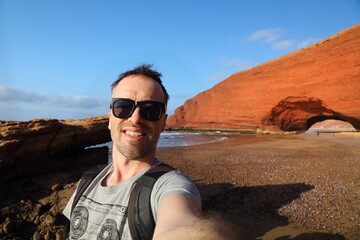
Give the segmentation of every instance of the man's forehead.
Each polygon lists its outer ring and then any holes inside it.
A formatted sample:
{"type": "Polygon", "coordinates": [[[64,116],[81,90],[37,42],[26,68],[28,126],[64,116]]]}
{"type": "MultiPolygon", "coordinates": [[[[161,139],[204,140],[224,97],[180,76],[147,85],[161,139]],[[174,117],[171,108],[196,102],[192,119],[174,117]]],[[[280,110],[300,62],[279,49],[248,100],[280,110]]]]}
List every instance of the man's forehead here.
{"type": "MultiPolygon", "coordinates": [[[[126,77],[120,81],[114,89],[112,93],[113,97],[125,97],[133,99],[134,98],[144,98],[160,100],[164,100],[164,94],[160,85],[160,84],[153,79],[149,77],[141,75],[132,75],[126,77]]],[[[141,99],[136,99],[139,100],[141,99]]]]}

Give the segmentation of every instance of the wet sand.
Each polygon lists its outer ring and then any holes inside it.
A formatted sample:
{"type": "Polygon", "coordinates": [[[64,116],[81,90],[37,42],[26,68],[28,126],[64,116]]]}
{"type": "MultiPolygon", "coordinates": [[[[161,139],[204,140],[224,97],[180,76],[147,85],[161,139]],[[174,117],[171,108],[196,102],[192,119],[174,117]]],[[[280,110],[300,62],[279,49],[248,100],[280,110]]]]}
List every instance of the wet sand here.
{"type": "Polygon", "coordinates": [[[288,135],[249,135],[233,136],[226,141],[189,147],[167,148],[158,149],[159,158],[181,170],[196,181],[203,196],[204,210],[210,214],[218,214],[226,220],[241,228],[247,239],[360,239],[360,135],[356,133],[346,134],[329,134],[322,133],[318,136],[314,134],[288,135]]]}

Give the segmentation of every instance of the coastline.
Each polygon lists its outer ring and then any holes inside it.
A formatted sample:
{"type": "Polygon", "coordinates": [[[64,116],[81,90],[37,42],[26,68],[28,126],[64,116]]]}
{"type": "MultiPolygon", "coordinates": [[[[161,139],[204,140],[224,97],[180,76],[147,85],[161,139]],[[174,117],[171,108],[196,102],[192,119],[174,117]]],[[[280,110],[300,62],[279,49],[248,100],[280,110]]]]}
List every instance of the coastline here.
{"type": "MultiPolygon", "coordinates": [[[[218,216],[242,230],[245,239],[342,239],[355,240],[360,238],[360,179],[357,175],[360,171],[360,133],[338,133],[334,134],[265,135],[248,134],[244,135],[233,134],[223,141],[190,146],[158,148],[157,157],[182,171],[194,180],[198,186],[203,198],[203,207],[206,214],[218,216]]],[[[62,229],[61,224],[56,225],[50,220],[57,219],[58,213],[62,211],[75,188],[78,180],[85,169],[71,169],[69,170],[32,177],[13,182],[2,189],[0,224],[0,229],[4,229],[9,222],[21,222],[19,231],[27,236],[32,236],[36,230],[42,236],[56,234],[62,229]]],[[[0,237],[9,236],[2,230],[0,237]]]]}

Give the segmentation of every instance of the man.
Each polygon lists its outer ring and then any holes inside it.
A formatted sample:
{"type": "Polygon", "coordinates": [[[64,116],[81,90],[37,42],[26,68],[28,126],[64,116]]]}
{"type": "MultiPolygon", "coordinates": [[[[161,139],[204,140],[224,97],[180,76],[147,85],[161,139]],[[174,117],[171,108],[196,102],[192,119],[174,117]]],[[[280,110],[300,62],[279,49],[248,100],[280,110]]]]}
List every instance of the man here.
{"type": "MultiPolygon", "coordinates": [[[[161,80],[161,74],[151,69],[151,65],[142,65],[134,69],[121,74],[117,80],[112,84],[112,93],[111,108],[109,112],[109,128],[113,142],[112,155],[113,162],[106,167],[94,180],[84,192],[70,216],[71,208],[74,194],[71,198],[64,211],[64,215],[70,219],[70,238],[75,239],[107,239],[111,235],[111,239],[131,239],[127,216],[127,208],[130,192],[135,181],[148,170],[161,162],[155,157],[156,147],[160,134],[164,130],[167,117],[166,107],[169,96],[161,80]]],[[[201,200],[199,192],[193,183],[185,176],[178,171],[170,171],[159,178],[154,185],[151,195],[151,208],[156,224],[153,239],[173,239],[185,233],[187,229],[199,221],[199,215],[201,207],[201,200]]]]}

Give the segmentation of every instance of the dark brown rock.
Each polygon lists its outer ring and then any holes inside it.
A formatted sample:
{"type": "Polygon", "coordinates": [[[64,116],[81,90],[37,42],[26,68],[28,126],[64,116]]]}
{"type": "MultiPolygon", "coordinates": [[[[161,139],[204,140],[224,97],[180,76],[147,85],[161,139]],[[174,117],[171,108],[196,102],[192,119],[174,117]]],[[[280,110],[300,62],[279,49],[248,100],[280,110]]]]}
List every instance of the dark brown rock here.
{"type": "Polygon", "coordinates": [[[13,221],[12,220],[8,221],[4,224],[3,229],[4,232],[7,233],[11,233],[15,232],[17,224],[13,221]]]}
{"type": "Polygon", "coordinates": [[[63,168],[70,165],[77,165],[73,162],[67,161],[68,157],[66,157],[82,151],[86,147],[111,141],[108,129],[108,117],[102,116],[76,120],[37,119],[22,122],[10,121],[0,121],[0,181],[14,177],[29,176],[43,172],[47,172],[63,168]]]}
{"type": "Polygon", "coordinates": [[[60,212],[56,212],[54,215],[54,223],[52,224],[57,225],[65,225],[68,221],[68,219],[60,212]]]}
{"type": "Polygon", "coordinates": [[[53,233],[49,231],[48,230],[44,237],[45,240],[52,240],[56,239],[56,235],[53,233]]]}
{"type": "Polygon", "coordinates": [[[241,72],[236,73],[213,87],[188,100],[181,106],[175,110],[175,114],[168,119],[167,127],[171,129],[198,129],[246,131],[262,133],[267,132],[282,132],[289,131],[302,132],[307,130],[314,123],[327,119],[334,119],[349,122],[358,132],[360,129],[360,25],[356,25],[327,39],[308,47],[241,72]]]}
{"type": "Polygon", "coordinates": [[[55,221],[55,218],[53,214],[52,213],[48,213],[45,218],[44,221],[46,225],[53,225],[55,221]]]}
{"type": "Polygon", "coordinates": [[[31,239],[36,240],[40,240],[41,238],[41,234],[37,231],[33,234],[33,238],[31,239]]]}
{"type": "Polygon", "coordinates": [[[54,184],[51,188],[51,190],[56,192],[62,189],[63,188],[62,184],[56,183],[58,184],[54,184]]]}

